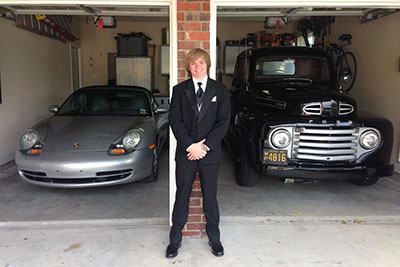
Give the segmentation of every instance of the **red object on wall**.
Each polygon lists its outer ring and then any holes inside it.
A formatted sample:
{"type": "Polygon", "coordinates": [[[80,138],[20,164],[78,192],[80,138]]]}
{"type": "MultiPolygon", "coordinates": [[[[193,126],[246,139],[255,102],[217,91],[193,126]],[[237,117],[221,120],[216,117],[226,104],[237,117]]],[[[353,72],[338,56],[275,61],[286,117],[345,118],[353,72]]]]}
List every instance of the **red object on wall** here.
{"type": "Polygon", "coordinates": [[[99,29],[103,29],[103,19],[101,18],[99,18],[97,22],[97,28],[99,29]]]}

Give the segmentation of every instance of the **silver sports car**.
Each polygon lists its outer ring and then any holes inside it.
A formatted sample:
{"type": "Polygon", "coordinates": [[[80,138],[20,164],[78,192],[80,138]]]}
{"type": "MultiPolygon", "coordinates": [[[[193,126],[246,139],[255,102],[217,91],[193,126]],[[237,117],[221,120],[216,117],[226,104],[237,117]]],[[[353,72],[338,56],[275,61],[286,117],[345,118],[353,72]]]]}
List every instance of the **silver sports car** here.
{"type": "Polygon", "coordinates": [[[25,132],[20,139],[15,159],[20,177],[25,181],[31,184],[52,187],[75,188],[103,186],[127,183],[142,180],[152,182],[157,179],[158,169],[158,159],[161,148],[168,139],[168,107],[159,107],[150,91],[142,87],[124,86],[95,86],[80,89],[75,92],[65,101],[61,107],[51,106],[48,110],[56,114],[49,119],[44,120],[25,132]]]}

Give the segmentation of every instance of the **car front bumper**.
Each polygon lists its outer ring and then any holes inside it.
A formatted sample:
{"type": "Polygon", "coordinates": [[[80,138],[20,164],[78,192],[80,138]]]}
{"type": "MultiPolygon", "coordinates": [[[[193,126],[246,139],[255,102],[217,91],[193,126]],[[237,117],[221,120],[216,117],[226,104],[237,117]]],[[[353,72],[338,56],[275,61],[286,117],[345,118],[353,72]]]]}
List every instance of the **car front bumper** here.
{"type": "Polygon", "coordinates": [[[15,159],[19,175],[25,182],[36,185],[49,187],[68,188],[80,188],[105,186],[128,183],[140,180],[150,175],[152,170],[153,151],[148,148],[136,151],[126,155],[119,155],[111,156],[104,152],[47,152],[43,151],[40,155],[34,156],[24,155],[20,151],[16,151],[15,159]]]}
{"type": "Polygon", "coordinates": [[[263,165],[263,172],[271,176],[290,178],[315,179],[323,180],[326,179],[347,179],[352,180],[363,179],[374,176],[380,177],[389,176],[393,174],[394,164],[384,165],[386,166],[374,167],[359,166],[349,167],[333,167],[324,166],[326,167],[316,166],[305,166],[291,165],[283,166],[263,165]]]}

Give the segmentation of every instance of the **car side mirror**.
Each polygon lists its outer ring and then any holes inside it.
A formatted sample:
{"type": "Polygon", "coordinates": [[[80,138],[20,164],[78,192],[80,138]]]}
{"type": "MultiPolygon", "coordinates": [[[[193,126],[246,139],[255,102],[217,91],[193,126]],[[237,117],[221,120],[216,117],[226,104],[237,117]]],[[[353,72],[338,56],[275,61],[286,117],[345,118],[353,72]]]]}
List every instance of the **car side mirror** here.
{"type": "Polygon", "coordinates": [[[154,94],[160,93],[160,90],[158,89],[153,89],[150,91],[154,94]]]}
{"type": "Polygon", "coordinates": [[[49,112],[53,113],[57,113],[59,109],[59,106],[57,105],[53,105],[49,107],[48,110],[49,112]]]}
{"type": "Polygon", "coordinates": [[[155,113],[158,114],[163,113],[167,113],[169,111],[169,107],[165,106],[160,106],[156,108],[155,113]]]}

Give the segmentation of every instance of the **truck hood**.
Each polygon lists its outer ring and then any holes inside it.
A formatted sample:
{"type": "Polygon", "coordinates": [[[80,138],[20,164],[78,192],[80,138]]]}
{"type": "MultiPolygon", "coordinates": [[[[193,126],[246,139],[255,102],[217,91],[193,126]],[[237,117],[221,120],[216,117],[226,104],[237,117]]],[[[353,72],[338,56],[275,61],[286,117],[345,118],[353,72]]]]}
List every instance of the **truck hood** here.
{"type": "Polygon", "coordinates": [[[308,84],[288,84],[265,84],[257,85],[255,89],[250,90],[250,101],[255,104],[257,110],[263,112],[267,112],[268,114],[283,113],[287,115],[297,115],[325,117],[352,116],[356,116],[356,102],[351,98],[340,94],[334,91],[327,90],[326,87],[308,84]]]}

